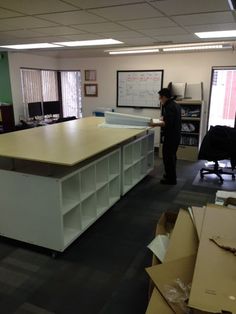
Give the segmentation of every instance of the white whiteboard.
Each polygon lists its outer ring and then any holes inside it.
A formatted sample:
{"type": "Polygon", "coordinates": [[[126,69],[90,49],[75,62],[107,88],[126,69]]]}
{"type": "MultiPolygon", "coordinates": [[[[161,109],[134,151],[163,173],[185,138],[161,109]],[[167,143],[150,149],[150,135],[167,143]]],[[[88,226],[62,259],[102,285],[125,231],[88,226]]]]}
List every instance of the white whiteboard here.
{"type": "Polygon", "coordinates": [[[129,107],[152,108],[160,108],[159,96],[158,92],[162,88],[163,82],[163,70],[146,70],[144,71],[117,71],[117,107],[129,107]]]}

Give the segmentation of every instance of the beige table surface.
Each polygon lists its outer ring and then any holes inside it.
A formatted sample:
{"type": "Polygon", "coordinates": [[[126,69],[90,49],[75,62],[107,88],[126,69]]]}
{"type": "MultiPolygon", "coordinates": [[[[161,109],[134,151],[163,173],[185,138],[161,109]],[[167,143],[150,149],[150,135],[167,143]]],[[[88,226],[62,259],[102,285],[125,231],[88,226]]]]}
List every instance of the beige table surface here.
{"type": "Polygon", "coordinates": [[[74,120],[62,123],[49,125],[0,135],[0,156],[41,162],[72,166],[118,144],[138,135],[139,135],[146,131],[142,129],[125,129],[103,128],[98,127],[98,124],[104,122],[104,118],[90,117],[74,120]]]}

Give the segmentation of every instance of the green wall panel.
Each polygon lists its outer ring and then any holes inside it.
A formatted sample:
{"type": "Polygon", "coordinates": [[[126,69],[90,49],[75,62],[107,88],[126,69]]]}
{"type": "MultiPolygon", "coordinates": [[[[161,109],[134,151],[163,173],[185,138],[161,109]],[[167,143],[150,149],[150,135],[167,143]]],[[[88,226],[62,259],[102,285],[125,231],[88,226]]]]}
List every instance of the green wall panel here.
{"type": "Polygon", "coordinates": [[[12,103],[12,96],[10,79],[9,68],[8,57],[8,53],[6,52],[0,52],[0,102],[7,103],[12,103]]]}

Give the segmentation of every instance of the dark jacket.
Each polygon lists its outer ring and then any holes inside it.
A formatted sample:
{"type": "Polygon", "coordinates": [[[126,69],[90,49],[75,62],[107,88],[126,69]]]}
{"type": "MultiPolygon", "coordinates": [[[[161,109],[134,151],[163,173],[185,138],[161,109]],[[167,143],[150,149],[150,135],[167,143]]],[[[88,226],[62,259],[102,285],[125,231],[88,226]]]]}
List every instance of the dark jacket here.
{"type": "Polygon", "coordinates": [[[167,142],[179,144],[180,139],[181,135],[181,110],[180,105],[175,102],[174,100],[170,99],[163,105],[162,110],[163,119],[165,123],[165,127],[163,127],[164,142],[169,141],[167,142]]]}
{"type": "Polygon", "coordinates": [[[223,126],[216,126],[210,128],[210,129],[205,136],[202,142],[199,153],[198,158],[199,159],[213,161],[217,161],[225,159],[231,159],[231,165],[233,170],[236,165],[236,129],[231,127],[223,126]]]}

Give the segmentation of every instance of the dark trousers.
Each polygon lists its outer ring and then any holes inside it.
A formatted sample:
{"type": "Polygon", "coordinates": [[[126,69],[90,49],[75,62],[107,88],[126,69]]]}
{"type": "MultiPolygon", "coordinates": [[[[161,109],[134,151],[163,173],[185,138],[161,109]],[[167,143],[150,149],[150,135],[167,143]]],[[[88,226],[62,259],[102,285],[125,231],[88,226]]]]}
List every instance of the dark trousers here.
{"type": "Polygon", "coordinates": [[[176,176],[176,163],[177,159],[176,155],[179,143],[179,141],[172,141],[164,140],[163,147],[162,151],[163,155],[164,171],[165,169],[166,180],[175,182],[177,177],[176,176]]]}

